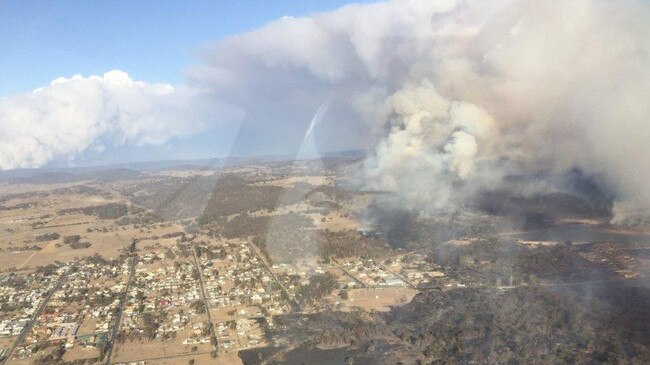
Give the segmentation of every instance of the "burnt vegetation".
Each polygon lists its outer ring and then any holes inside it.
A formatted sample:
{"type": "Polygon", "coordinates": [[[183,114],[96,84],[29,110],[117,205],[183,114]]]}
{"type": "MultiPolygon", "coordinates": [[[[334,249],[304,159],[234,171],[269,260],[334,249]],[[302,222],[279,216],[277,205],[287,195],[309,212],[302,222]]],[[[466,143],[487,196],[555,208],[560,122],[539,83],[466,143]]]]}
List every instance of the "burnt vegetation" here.
{"type": "Polygon", "coordinates": [[[577,363],[582,364],[611,363],[648,363],[650,356],[647,339],[650,334],[650,293],[647,289],[602,286],[586,287],[579,286],[564,289],[537,287],[519,288],[507,291],[483,290],[429,291],[418,295],[407,305],[395,308],[388,314],[373,314],[332,312],[301,316],[290,315],[277,318],[274,333],[290,342],[292,347],[258,353],[264,363],[277,364],[291,363],[281,359],[290,359],[300,352],[302,359],[316,358],[324,362],[345,359],[347,364],[477,364],[577,363]],[[322,351],[323,348],[337,348],[337,351],[322,351]]]}
{"type": "Polygon", "coordinates": [[[532,181],[539,181],[550,180],[550,177],[543,173],[539,175],[509,176],[504,179],[502,188],[478,193],[474,200],[474,207],[482,211],[493,215],[509,217],[515,225],[528,229],[537,229],[550,226],[557,220],[568,217],[599,218],[611,218],[614,195],[607,189],[602,177],[597,175],[588,175],[576,167],[567,171],[554,181],[552,183],[557,191],[549,192],[524,193],[526,184],[532,181]]]}

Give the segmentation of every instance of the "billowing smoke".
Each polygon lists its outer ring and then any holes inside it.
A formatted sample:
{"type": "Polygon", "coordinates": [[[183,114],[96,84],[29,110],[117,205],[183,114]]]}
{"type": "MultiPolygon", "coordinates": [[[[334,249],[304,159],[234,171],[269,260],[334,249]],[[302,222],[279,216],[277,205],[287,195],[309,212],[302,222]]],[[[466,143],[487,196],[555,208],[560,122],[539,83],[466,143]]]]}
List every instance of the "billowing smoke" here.
{"type": "MultiPolygon", "coordinates": [[[[204,88],[214,100],[245,110],[246,114],[240,136],[242,148],[263,153],[298,149],[314,113],[326,100],[330,106],[322,123],[315,127],[316,144],[321,150],[363,147],[372,151],[363,171],[368,188],[394,191],[404,209],[433,214],[470,203],[478,193],[501,188],[513,176],[546,176],[517,186],[520,191],[529,194],[563,189],[556,182],[574,168],[605,183],[615,198],[616,222],[645,218],[650,206],[650,157],[646,144],[650,136],[650,28],[650,5],[640,0],[573,0],[569,1],[495,0],[396,0],[366,5],[354,4],[333,11],[300,18],[285,17],[253,31],[230,37],[206,49],[200,65],[185,72],[190,86],[204,88]]],[[[154,143],[201,128],[200,119],[182,115],[186,123],[170,122],[178,109],[175,95],[184,95],[167,87],[130,82],[117,83],[142,102],[131,104],[132,97],[115,98],[114,84],[105,78],[73,79],[31,94],[1,101],[2,138],[1,167],[39,165],[50,159],[100,145],[101,136],[109,135],[121,143],[154,143]],[[70,118],[64,132],[51,130],[53,112],[77,114],[58,89],[73,90],[71,97],[89,103],[80,110],[84,120],[70,118]],[[4,120],[38,120],[40,128],[25,127],[4,120]],[[156,113],[170,103],[172,113],[156,113]],[[72,126],[80,124],[86,127],[77,132],[72,126]]],[[[180,97],[194,109],[201,109],[202,99],[180,97]]]]}
{"type": "Polygon", "coordinates": [[[56,79],[48,86],[37,89],[30,93],[0,98],[0,169],[15,168],[40,167],[53,160],[72,161],[87,150],[98,151],[110,146],[131,145],[157,145],[172,139],[194,134],[211,127],[218,118],[232,112],[222,105],[208,99],[198,91],[184,87],[175,88],[165,84],[151,84],[132,80],[126,73],[119,71],[110,71],[101,76],[62,78],[56,79]]]}
{"type": "Polygon", "coordinates": [[[442,210],[455,206],[459,203],[456,196],[461,189],[457,186],[456,181],[467,181],[480,180],[481,185],[485,186],[495,180],[494,171],[480,171],[485,159],[493,160],[494,146],[490,145],[496,137],[496,121],[479,106],[465,102],[447,100],[438,93],[431,82],[424,81],[417,85],[408,85],[388,98],[385,104],[390,114],[384,118],[390,121],[390,129],[388,135],[377,146],[375,155],[369,159],[366,165],[370,187],[397,192],[402,201],[407,207],[429,212],[442,210]]]}
{"type": "MultiPolygon", "coordinates": [[[[313,15],[307,18],[284,18],[260,29],[225,40],[206,53],[205,64],[190,73],[194,79],[212,86],[222,98],[251,110],[261,100],[272,102],[251,115],[261,121],[268,110],[308,122],[305,111],[314,110],[325,100],[331,100],[329,120],[339,131],[341,120],[351,123],[349,114],[364,122],[374,137],[364,141],[373,151],[365,167],[366,184],[372,188],[396,192],[403,207],[427,213],[449,209],[468,202],[477,192],[498,188],[507,176],[540,173],[551,177],[523,188],[529,192],[558,190],[553,177],[577,168],[588,174],[600,175],[621,202],[616,204],[617,221],[629,218],[629,212],[645,213],[650,201],[647,180],[650,176],[650,155],[645,143],[650,135],[650,39],[649,6],[640,1],[575,0],[571,1],[399,0],[367,5],[350,5],[333,12],[313,15]]],[[[327,135],[327,127],[321,126],[321,133],[327,135]]]]}
{"type": "MultiPolygon", "coordinates": [[[[644,16],[649,14],[646,7],[637,3],[620,1],[608,2],[581,0],[568,2],[512,2],[497,13],[483,19],[471,19],[474,7],[471,2],[458,2],[448,11],[434,14],[429,19],[431,33],[412,36],[412,40],[430,51],[407,68],[409,76],[401,89],[375,107],[382,108],[389,133],[379,144],[375,156],[366,167],[374,187],[396,191],[406,205],[430,211],[453,207],[480,189],[495,189],[507,175],[533,173],[544,170],[560,174],[575,166],[592,173],[604,173],[610,185],[615,186],[619,200],[636,200],[635,209],[649,207],[650,191],[644,182],[650,175],[650,157],[643,142],[649,135],[650,106],[643,101],[650,93],[650,38],[644,16]],[[447,27],[465,30],[439,35],[436,31],[447,27]]],[[[629,203],[616,204],[616,219],[624,218],[630,210],[629,203]]]]}

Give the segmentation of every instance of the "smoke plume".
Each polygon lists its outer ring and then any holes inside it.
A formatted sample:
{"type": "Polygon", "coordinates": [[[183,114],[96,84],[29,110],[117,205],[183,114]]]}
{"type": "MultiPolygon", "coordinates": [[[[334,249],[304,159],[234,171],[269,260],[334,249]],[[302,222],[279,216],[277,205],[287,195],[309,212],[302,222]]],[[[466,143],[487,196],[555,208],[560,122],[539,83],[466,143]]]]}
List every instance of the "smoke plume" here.
{"type": "Polygon", "coordinates": [[[394,0],[371,4],[352,4],[334,11],[298,18],[286,17],[249,32],[231,36],[206,48],[200,64],[186,72],[189,86],[173,90],[168,86],[137,83],[120,74],[63,80],[34,93],[0,100],[1,138],[0,167],[39,166],[50,159],[74,155],[78,151],[99,146],[105,137],[117,143],[157,143],[204,128],[199,117],[186,115],[178,110],[213,110],[205,105],[231,105],[245,112],[242,148],[263,153],[298,149],[315,110],[328,100],[329,111],[314,131],[316,147],[323,150],[362,147],[371,151],[363,173],[368,188],[394,191],[403,208],[428,214],[470,204],[476,193],[498,189],[510,176],[543,176],[519,187],[525,193],[561,191],[560,177],[575,169],[600,179],[615,198],[615,222],[637,222],[649,215],[650,199],[650,155],[645,147],[650,134],[650,25],[650,5],[640,0],[505,1],[501,0],[394,0]],[[197,89],[206,90],[210,98],[180,97],[197,89]],[[117,97],[125,91],[130,97],[117,97]]]}
{"type": "Polygon", "coordinates": [[[110,71],[101,76],[58,78],[49,85],[35,90],[30,93],[0,98],[0,169],[41,167],[53,160],[72,161],[87,151],[102,151],[105,147],[127,145],[158,145],[173,139],[194,134],[214,126],[214,120],[229,113],[235,117],[236,113],[206,97],[196,90],[185,87],[176,88],[166,84],[151,84],[133,80],[123,71],[110,71]]]}
{"type": "Polygon", "coordinates": [[[206,52],[204,64],[190,72],[191,78],[210,86],[220,98],[253,112],[248,116],[262,122],[254,129],[265,130],[269,108],[286,120],[310,120],[306,115],[325,100],[332,100],[327,122],[320,126],[321,134],[328,135],[328,122],[333,130],[362,121],[370,138],[361,139],[372,152],[364,168],[367,187],[396,192],[403,207],[429,213],[452,209],[468,202],[477,192],[499,188],[507,176],[543,173],[550,178],[533,182],[523,189],[529,193],[562,189],[553,182],[573,169],[600,176],[617,198],[615,221],[622,222],[631,218],[631,213],[646,215],[650,202],[647,180],[650,176],[650,159],[645,142],[650,136],[650,103],[650,43],[649,6],[639,1],[614,0],[534,1],[447,0],[441,1],[397,0],[367,5],[349,5],[338,10],[302,18],[284,18],[256,30],[227,39],[206,52]],[[266,106],[256,109],[259,102],[266,106]]]}

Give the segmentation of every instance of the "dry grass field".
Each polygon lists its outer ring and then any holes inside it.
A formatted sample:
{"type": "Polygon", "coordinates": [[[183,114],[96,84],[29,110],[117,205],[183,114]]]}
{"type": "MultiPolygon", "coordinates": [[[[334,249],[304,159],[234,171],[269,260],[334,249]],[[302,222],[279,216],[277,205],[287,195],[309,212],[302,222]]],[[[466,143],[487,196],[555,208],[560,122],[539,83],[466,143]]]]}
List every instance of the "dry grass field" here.
{"type": "Polygon", "coordinates": [[[342,310],[351,310],[355,308],[360,308],[367,311],[379,311],[386,312],[390,310],[390,307],[395,306],[403,305],[409,302],[418,292],[417,290],[408,288],[363,288],[348,290],[348,300],[342,300],[337,297],[336,300],[340,301],[342,310]]]}
{"type": "Polygon", "coordinates": [[[86,348],[79,346],[73,348],[66,351],[63,357],[63,361],[69,361],[71,362],[76,360],[89,359],[97,358],[99,355],[99,350],[95,348],[86,348]]]}
{"type": "Polygon", "coordinates": [[[122,362],[130,362],[148,359],[155,359],[169,356],[190,355],[194,352],[208,352],[212,349],[210,343],[191,345],[184,345],[181,340],[191,334],[191,330],[189,328],[179,332],[177,338],[165,341],[156,340],[146,341],[128,341],[123,344],[119,344],[116,348],[114,354],[113,362],[117,363],[122,362]],[[197,348],[196,351],[192,351],[193,346],[197,348]]]}
{"type": "MultiPolygon", "coordinates": [[[[3,253],[0,257],[0,270],[17,269],[28,269],[50,264],[57,261],[66,262],[97,254],[109,259],[117,257],[135,238],[152,241],[151,237],[158,238],[166,234],[181,231],[182,227],[177,224],[156,225],[152,228],[135,227],[134,225],[118,226],[115,219],[101,219],[97,216],[76,212],[61,214],[62,210],[83,208],[112,203],[129,203],[112,192],[113,198],[107,200],[104,196],[73,193],[51,193],[62,188],[30,191],[24,186],[21,190],[28,196],[9,199],[4,202],[5,210],[0,210],[0,249],[3,253]],[[80,235],[80,241],[90,243],[90,247],[74,248],[64,243],[64,237],[80,235]],[[39,240],[40,236],[57,233],[60,238],[49,240],[39,240]]],[[[175,239],[156,239],[152,240],[166,246],[175,243],[175,239]]]]}

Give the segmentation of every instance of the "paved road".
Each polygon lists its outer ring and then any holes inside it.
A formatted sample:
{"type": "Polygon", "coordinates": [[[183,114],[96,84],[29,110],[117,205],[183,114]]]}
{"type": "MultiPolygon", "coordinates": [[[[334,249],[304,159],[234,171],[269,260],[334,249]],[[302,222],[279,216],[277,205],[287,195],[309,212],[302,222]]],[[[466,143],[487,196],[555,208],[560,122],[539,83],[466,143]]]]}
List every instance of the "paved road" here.
{"type": "Polygon", "coordinates": [[[159,357],[141,358],[142,359],[130,360],[127,362],[132,363],[133,363],[141,361],[144,361],[148,363],[153,361],[169,359],[176,358],[194,356],[200,355],[209,354],[212,352],[210,351],[199,351],[195,352],[185,353],[180,354],[163,356],[159,357]]]}
{"type": "Polygon", "coordinates": [[[492,290],[499,289],[508,290],[518,288],[538,288],[569,287],[590,286],[594,285],[613,284],[648,287],[642,280],[628,279],[620,278],[622,279],[599,280],[595,280],[575,282],[544,283],[534,284],[528,284],[509,286],[502,286],[498,287],[494,286],[470,286],[458,287],[454,286],[450,287],[439,286],[427,287],[417,287],[416,289],[420,291],[460,290],[492,290]]]}
{"type": "Polygon", "coordinates": [[[123,311],[124,307],[132,281],[135,271],[137,260],[137,255],[135,255],[135,243],[130,248],[130,254],[133,256],[130,259],[129,275],[127,281],[126,288],[120,296],[120,302],[116,317],[115,322],[111,336],[108,340],[105,358],[106,359],[105,364],[110,365],[113,351],[114,347],[114,341],[119,331],[122,319],[123,311]]]}
{"type": "MultiPolygon", "coordinates": [[[[203,275],[203,271],[197,256],[196,251],[199,248],[195,245],[192,249],[195,264],[197,269],[199,273],[199,282],[202,296],[204,303],[204,305],[207,315],[210,326],[210,332],[212,337],[216,339],[217,338],[215,329],[214,328],[214,324],[211,317],[211,313],[210,308],[209,301],[206,294],[204,283],[203,275]]],[[[213,350],[218,350],[218,348],[213,348],[213,350]]]]}
{"type": "Polygon", "coordinates": [[[297,300],[295,299],[278,279],[272,271],[271,268],[257,249],[251,242],[247,242],[247,244],[256,255],[262,263],[268,272],[275,282],[279,285],[281,289],[289,299],[291,303],[292,309],[296,312],[301,312],[301,307],[297,300]]]}
{"type": "Polygon", "coordinates": [[[330,260],[336,264],[344,273],[345,274],[359,284],[361,287],[365,288],[368,286],[358,279],[348,271],[348,270],[344,268],[344,266],[335,259],[334,258],[330,258],[330,260]]]}
{"type": "MultiPolygon", "coordinates": [[[[559,287],[591,285],[614,284],[628,285],[637,286],[646,286],[642,280],[630,279],[620,278],[622,279],[596,280],[578,282],[556,283],[542,283],[534,285],[523,285],[523,286],[538,287],[559,287]]],[[[521,285],[510,287],[510,288],[521,287],[521,285]]]]}
{"type": "Polygon", "coordinates": [[[43,229],[47,229],[61,227],[73,226],[80,225],[89,224],[94,222],[88,221],[84,221],[86,222],[80,222],[64,224],[52,225],[50,226],[46,225],[33,228],[35,230],[43,229]]]}
{"type": "Polygon", "coordinates": [[[51,298],[56,291],[60,289],[63,284],[67,279],[69,273],[75,268],[76,264],[74,264],[68,271],[61,275],[61,276],[53,288],[49,291],[47,296],[40,304],[38,308],[34,314],[32,318],[26,325],[16,339],[9,350],[7,352],[4,358],[0,361],[0,365],[5,364],[8,359],[10,359],[16,349],[22,342],[28,333],[30,332],[33,325],[37,323],[38,319],[44,310],[48,303],[51,298]]]}

